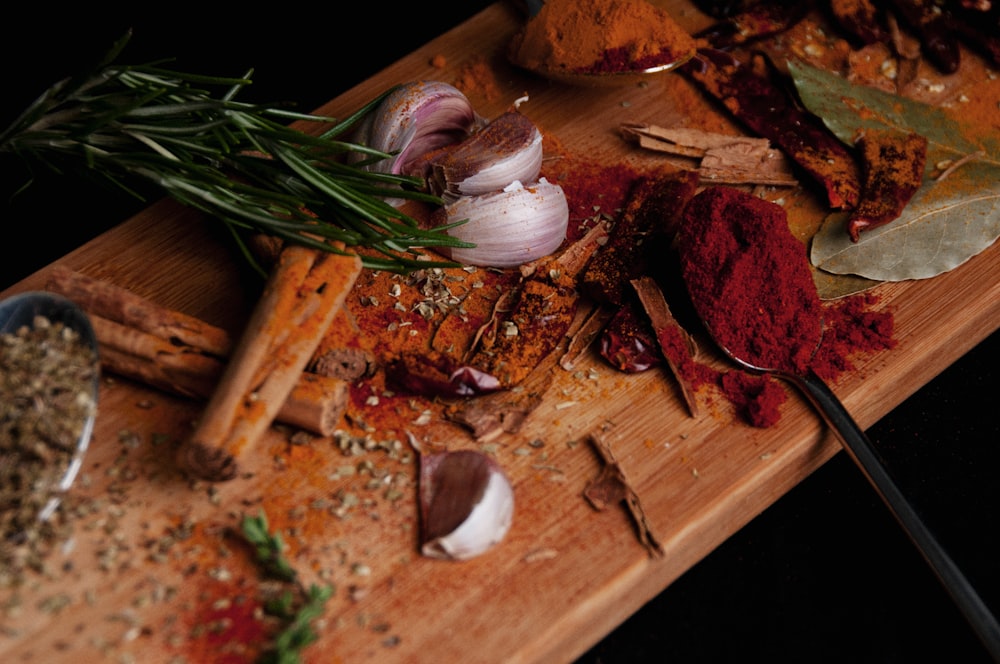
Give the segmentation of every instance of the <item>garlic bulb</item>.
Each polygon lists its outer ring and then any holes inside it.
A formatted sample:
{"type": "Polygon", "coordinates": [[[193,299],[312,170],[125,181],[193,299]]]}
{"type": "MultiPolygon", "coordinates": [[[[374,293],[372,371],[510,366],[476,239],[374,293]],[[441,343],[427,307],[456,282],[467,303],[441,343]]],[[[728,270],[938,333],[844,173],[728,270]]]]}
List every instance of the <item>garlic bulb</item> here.
{"type": "Polygon", "coordinates": [[[464,264],[498,268],[515,267],[550,254],[562,244],[567,233],[569,213],[567,200],[561,187],[542,178],[536,182],[526,185],[516,181],[503,190],[478,196],[465,196],[446,204],[442,211],[447,224],[467,220],[446,231],[453,237],[475,244],[474,247],[450,248],[450,259],[464,264]]]}
{"type": "Polygon", "coordinates": [[[527,117],[512,110],[501,115],[461,143],[444,151],[430,160],[430,186],[433,191],[447,200],[459,197],[480,195],[504,189],[513,182],[535,182],[538,178],[543,160],[543,141],[541,132],[527,117]]]}
{"type": "Polygon", "coordinates": [[[395,174],[425,176],[426,165],[420,160],[429,152],[464,140],[483,123],[464,94],[452,85],[438,81],[415,81],[401,86],[388,95],[365,120],[360,138],[368,147],[387,153],[398,153],[395,157],[369,165],[369,170],[395,174]]]}
{"type": "Polygon", "coordinates": [[[438,559],[464,560],[477,556],[493,547],[503,539],[512,524],[514,504],[513,488],[505,474],[492,458],[476,450],[460,450],[433,454],[421,457],[419,489],[421,517],[421,554],[438,559]]]}

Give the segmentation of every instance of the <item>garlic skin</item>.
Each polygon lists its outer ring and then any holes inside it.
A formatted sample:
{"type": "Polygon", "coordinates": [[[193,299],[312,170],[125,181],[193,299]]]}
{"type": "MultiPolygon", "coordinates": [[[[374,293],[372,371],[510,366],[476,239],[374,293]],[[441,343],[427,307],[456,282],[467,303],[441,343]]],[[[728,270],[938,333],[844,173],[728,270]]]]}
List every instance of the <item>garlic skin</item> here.
{"type": "Polygon", "coordinates": [[[460,450],[429,455],[421,458],[419,495],[421,516],[421,554],[428,557],[447,560],[466,560],[485,553],[504,538],[513,521],[514,501],[513,488],[504,472],[493,459],[476,450],[460,450]]]}
{"type": "Polygon", "coordinates": [[[431,158],[429,182],[430,189],[446,201],[465,196],[475,196],[501,190],[513,182],[534,182],[539,178],[543,157],[543,136],[531,120],[514,110],[502,114],[464,141],[431,158]]]}
{"type": "Polygon", "coordinates": [[[427,153],[464,140],[483,123],[464,94],[452,85],[439,81],[415,81],[403,85],[389,94],[366,119],[360,131],[359,139],[369,147],[387,153],[398,153],[394,157],[366,166],[369,170],[386,173],[426,177],[427,166],[421,160],[427,153]]]}
{"type": "Polygon", "coordinates": [[[441,211],[447,223],[463,222],[446,231],[453,237],[476,245],[473,247],[450,248],[449,255],[452,260],[469,265],[500,268],[515,267],[553,253],[564,241],[568,227],[569,213],[567,200],[561,187],[542,178],[526,186],[518,181],[499,191],[477,196],[465,196],[446,204],[441,211]]]}

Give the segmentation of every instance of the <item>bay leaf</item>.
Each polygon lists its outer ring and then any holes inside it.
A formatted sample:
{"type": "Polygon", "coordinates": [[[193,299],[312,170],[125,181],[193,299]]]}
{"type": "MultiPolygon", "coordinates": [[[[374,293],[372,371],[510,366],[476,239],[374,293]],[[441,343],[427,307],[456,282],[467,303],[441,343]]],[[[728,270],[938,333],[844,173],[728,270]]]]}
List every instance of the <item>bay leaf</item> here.
{"type": "Polygon", "coordinates": [[[812,267],[811,272],[818,296],[825,301],[834,300],[858,294],[869,290],[882,283],[882,281],[870,279],[851,274],[838,274],[812,267]]]}
{"type": "Polygon", "coordinates": [[[852,242],[846,230],[847,213],[834,213],[827,217],[813,238],[810,250],[810,261],[819,269],[838,274],[851,274],[882,281],[895,281],[930,278],[959,266],[994,243],[1000,236],[1000,169],[995,164],[972,162],[961,167],[948,179],[934,186],[926,185],[917,192],[899,218],[888,224],[864,232],[858,242],[852,242]],[[948,182],[959,173],[964,174],[960,181],[948,182]]]}
{"type": "Polygon", "coordinates": [[[953,118],[938,108],[876,89],[852,84],[842,76],[800,63],[789,62],[789,68],[803,103],[842,141],[850,146],[865,128],[889,128],[920,133],[928,139],[927,172],[922,186],[897,219],[889,224],[865,231],[858,242],[851,242],[846,229],[847,213],[830,214],[811,241],[810,258],[815,267],[835,274],[854,275],[883,282],[930,278],[959,266],[1000,239],[1000,143],[994,138],[972,139],[953,118]],[[970,158],[941,181],[933,179],[930,174],[942,163],[970,158]]]}

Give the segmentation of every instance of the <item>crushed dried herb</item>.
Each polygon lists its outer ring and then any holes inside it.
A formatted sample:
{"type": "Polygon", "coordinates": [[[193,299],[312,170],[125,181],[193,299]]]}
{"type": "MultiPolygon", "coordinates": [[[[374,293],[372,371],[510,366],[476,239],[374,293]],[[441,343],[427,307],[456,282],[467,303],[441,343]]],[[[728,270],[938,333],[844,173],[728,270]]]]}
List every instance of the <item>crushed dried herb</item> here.
{"type": "Polygon", "coordinates": [[[96,405],[93,384],[99,369],[96,355],[75,330],[63,323],[37,315],[31,323],[0,335],[0,530],[0,586],[16,582],[24,568],[34,566],[56,531],[40,517],[55,508],[53,500],[65,487],[59,486],[74,458],[78,440],[96,405]]]}

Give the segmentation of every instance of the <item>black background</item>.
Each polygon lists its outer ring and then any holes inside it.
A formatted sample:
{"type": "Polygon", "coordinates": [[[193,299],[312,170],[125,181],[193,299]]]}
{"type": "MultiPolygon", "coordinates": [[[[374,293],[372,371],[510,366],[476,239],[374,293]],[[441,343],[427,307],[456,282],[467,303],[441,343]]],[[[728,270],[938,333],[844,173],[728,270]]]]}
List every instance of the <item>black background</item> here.
{"type": "MultiPolygon", "coordinates": [[[[987,654],[922,559],[845,454],[838,455],[730,539],[578,660],[581,664],[708,661],[832,662],[989,661],[987,654]]],[[[48,85],[101,57],[130,27],[134,33],[120,63],[176,57],[170,66],[206,74],[239,76],[252,67],[254,83],[242,98],[294,102],[299,110],[310,111],[482,9],[487,1],[422,4],[372,3],[346,10],[329,3],[319,10],[295,6],[254,10],[244,3],[210,11],[203,7],[143,5],[132,14],[92,7],[56,10],[47,5],[22,7],[27,16],[5,25],[6,38],[0,41],[0,126],[4,127],[48,85]]],[[[995,333],[868,431],[893,473],[991,606],[1000,607],[997,530],[1000,501],[1000,431],[996,374],[1000,335],[995,333]]],[[[25,193],[11,198],[28,176],[19,160],[0,154],[0,288],[8,286],[147,206],[146,202],[67,176],[43,174],[25,193]]]]}

